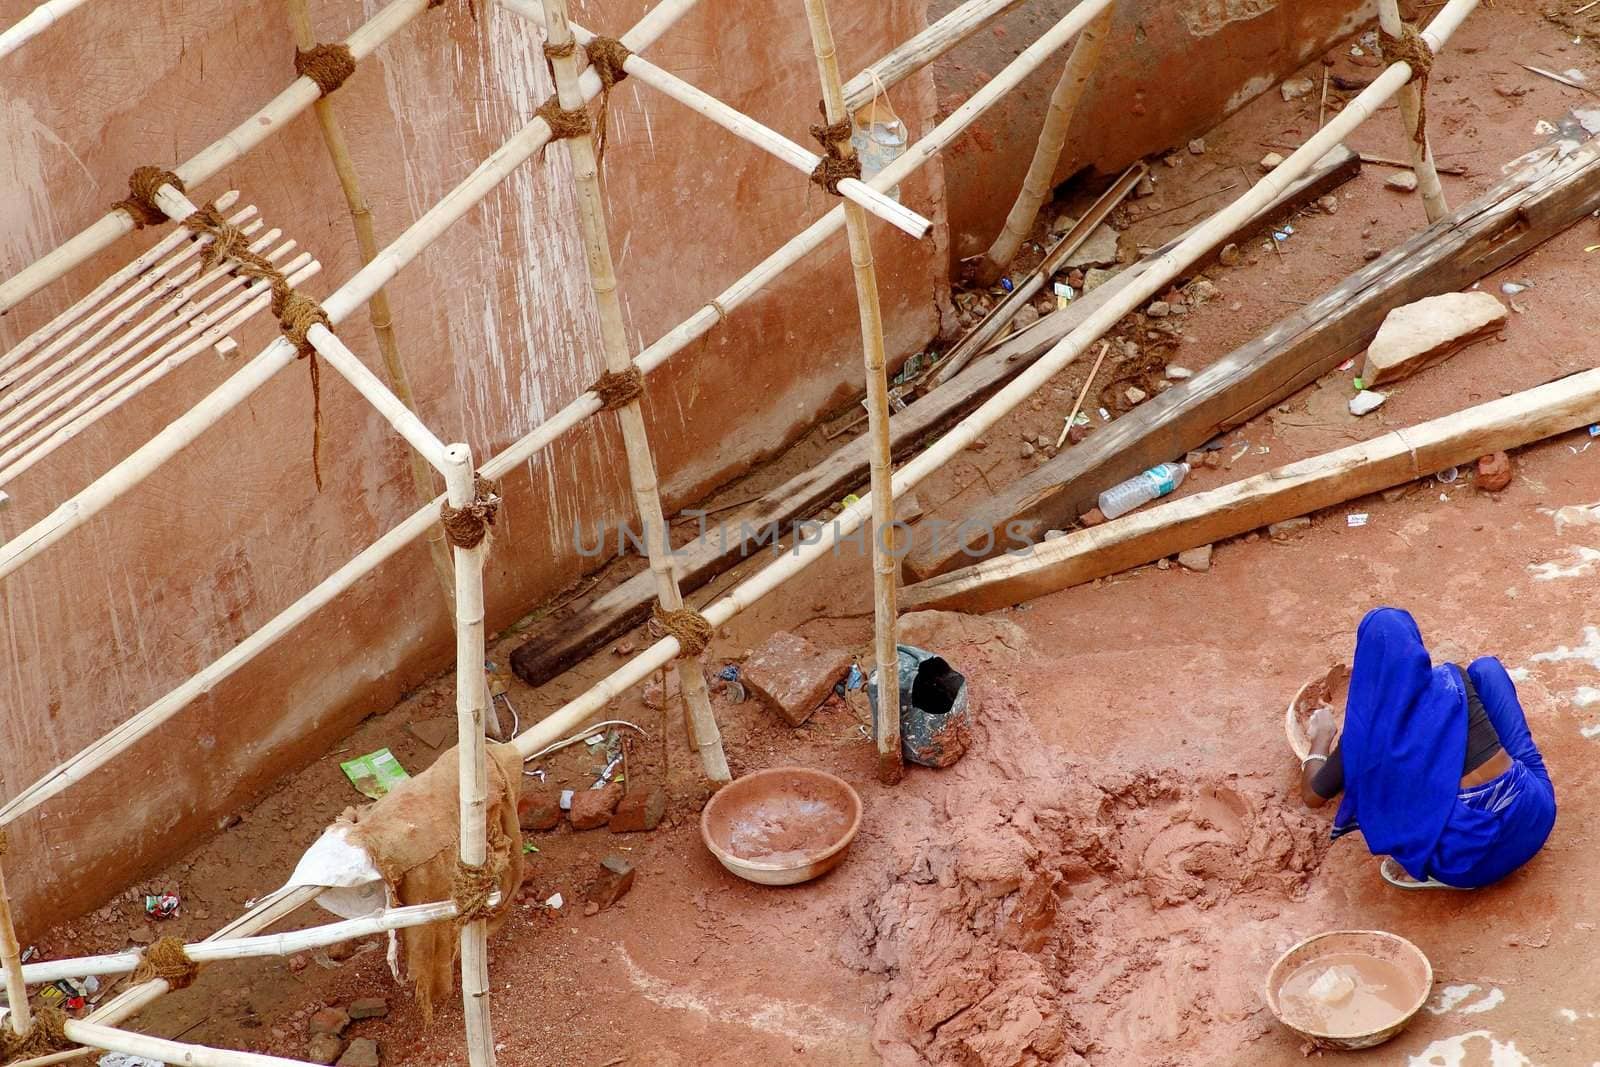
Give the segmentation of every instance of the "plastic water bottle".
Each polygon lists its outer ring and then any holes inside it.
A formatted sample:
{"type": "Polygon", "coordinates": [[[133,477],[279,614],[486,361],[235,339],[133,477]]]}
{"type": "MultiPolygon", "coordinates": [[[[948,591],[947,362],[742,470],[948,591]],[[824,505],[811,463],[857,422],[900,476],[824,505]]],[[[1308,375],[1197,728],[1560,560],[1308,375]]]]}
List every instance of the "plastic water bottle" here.
{"type": "Polygon", "coordinates": [[[1131,511],[1152,500],[1170,493],[1181,484],[1191,468],[1187,463],[1169,463],[1161,464],[1103,492],[1098,499],[1098,505],[1107,520],[1114,519],[1131,511]]]}

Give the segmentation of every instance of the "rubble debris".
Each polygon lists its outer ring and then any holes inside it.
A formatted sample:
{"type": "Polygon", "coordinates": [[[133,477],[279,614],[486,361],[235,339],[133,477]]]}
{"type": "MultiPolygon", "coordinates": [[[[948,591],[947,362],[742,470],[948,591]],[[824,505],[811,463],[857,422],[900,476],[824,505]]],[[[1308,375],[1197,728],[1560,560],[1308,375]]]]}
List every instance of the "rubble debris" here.
{"type": "Polygon", "coordinates": [[[1315,89],[1316,84],[1309,76],[1284,80],[1279,86],[1282,99],[1286,102],[1292,102],[1306,96],[1315,89]]]}
{"type": "Polygon", "coordinates": [[[1187,368],[1174,364],[1169,364],[1164,369],[1164,375],[1168,380],[1175,381],[1182,381],[1193,377],[1194,372],[1187,368]]]}
{"type": "Polygon", "coordinates": [[[1137,199],[1147,198],[1154,195],[1156,190],[1153,178],[1148,173],[1140,177],[1133,191],[1132,196],[1137,199]]]}
{"type": "Polygon", "coordinates": [[[1106,517],[1099,507],[1097,506],[1082,514],[1079,518],[1080,524],[1085,527],[1091,527],[1101,525],[1107,521],[1106,517]]]}
{"type": "Polygon", "coordinates": [[[1146,309],[1146,315],[1152,318],[1163,318],[1171,314],[1172,307],[1167,301],[1161,300],[1156,300],[1149,304],[1146,309]]]}
{"type": "Polygon", "coordinates": [[[1274,152],[1270,152],[1259,160],[1259,166],[1261,170],[1268,172],[1273,170],[1284,162],[1284,158],[1281,154],[1274,152]]]}
{"type": "Polygon", "coordinates": [[[1506,309],[1494,295],[1479,290],[1460,293],[1448,293],[1426,298],[1389,311],[1367,351],[1361,373],[1362,380],[1368,386],[1404,378],[1451,355],[1460,348],[1498,332],[1508,317],[1506,309]]]}
{"type": "Polygon", "coordinates": [[[635,877],[635,870],[626,859],[616,854],[610,854],[600,861],[601,872],[586,894],[587,901],[603,911],[613,905],[629,892],[635,877]]]}
{"type": "Polygon", "coordinates": [[[337,1067],[380,1067],[381,1060],[378,1042],[369,1038],[357,1038],[351,1042],[349,1046],[337,1062],[337,1067]]]}
{"type": "Polygon", "coordinates": [[[1267,528],[1268,535],[1272,540],[1281,542],[1296,539],[1311,527],[1311,519],[1307,516],[1299,516],[1271,524],[1267,528]]]}
{"type": "Polygon", "coordinates": [[[1084,279],[1081,288],[1082,292],[1086,293],[1111,280],[1118,272],[1097,268],[1092,268],[1084,273],[1084,279]]]}
{"type": "Polygon", "coordinates": [[[612,833],[645,832],[655,830],[663,820],[667,807],[667,794],[661,786],[656,786],[646,789],[635,789],[627,793],[609,820],[609,829],[612,833]]]}
{"type": "Polygon", "coordinates": [[[1242,257],[1237,244],[1231,242],[1223,246],[1219,254],[1219,262],[1224,266],[1237,266],[1241,261],[1242,257]]]}
{"type": "Polygon", "coordinates": [[[1102,224],[1094,229],[1078,248],[1063,263],[1065,269],[1079,269],[1110,266],[1118,263],[1118,233],[1109,226],[1102,224]]]}
{"type": "Polygon", "coordinates": [[[1363,259],[1367,262],[1371,262],[1376,260],[1383,254],[1381,249],[1374,247],[1369,247],[1363,251],[1363,259]]]}
{"type": "Polygon", "coordinates": [[[1040,317],[1040,313],[1032,303],[1021,306],[1013,317],[1012,324],[1015,330],[1022,330],[1036,322],[1040,317]]]}
{"type": "Polygon", "coordinates": [[[1026,459],[1034,456],[1036,452],[1036,446],[1030,441],[1025,441],[1022,443],[1020,453],[1022,458],[1026,459]]]}
{"type": "Polygon", "coordinates": [[[311,1015],[307,1021],[307,1034],[312,1035],[329,1035],[340,1036],[351,1023],[351,1017],[345,1010],[336,1006],[329,1006],[321,1009],[311,1015]]]}
{"type": "Polygon", "coordinates": [[[1198,277],[1183,290],[1189,304],[1197,306],[1208,302],[1218,297],[1221,293],[1208,278],[1198,277]]]}
{"type": "Polygon", "coordinates": [[[350,1019],[355,1020],[384,1017],[388,1015],[389,1007],[387,999],[379,997],[353,998],[347,1009],[350,1019]]]}
{"type": "Polygon", "coordinates": [[[1206,154],[1206,143],[1204,139],[1194,139],[1188,142],[1188,151],[1192,154],[1197,156],[1206,154]]]}
{"type": "Polygon", "coordinates": [[[338,1036],[331,1034],[318,1034],[311,1037],[307,1044],[307,1059],[312,1063],[323,1065],[334,1065],[344,1049],[344,1041],[338,1036]]]}
{"type": "Polygon", "coordinates": [[[1349,403],[1349,410],[1353,416],[1363,416],[1378,409],[1387,400],[1387,394],[1364,389],[1356,393],[1349,403]]]}
{"type": "Polygon", "coordinates": [[[1508,487],[1512,479],[1513,468],[1507,453],[1500,451],[1481,457],[1477,462],[1477,474],[1475,484],[1478,490],[1486,492],[1498,492],[1508,487]]]}
{"type": "Polygon", "coordinates": [[[606,826],[623,797],[623,785],[612,783],[601,788],[576,791],[572,799],[569,819],[574,830],[588,830],[606,826]]]}
{"type": "Polygon", "coordinates": [[[1339,205],[1338,197],[1329,193],[1318,198],[1316,202],[1319,207],[1326,213],[1331,215],[1337,212],[1339,205]]]}
{"type": "Polygon", "coordinates": [[[1183,568],[1193,572],[1205,572],[1210,570],[1212,562],[1213,545],[1207,544],[1180,552],[1177,557],[1177,563],[1183,568]]]}
{"type": "Polygon", "coordinates": [[[1414,173],[1408,170],[1401,170],[1389,176],[1384,182],[1384,186],[1389,189],[1407,193],[1415,191],[1417,187],[1417,179],[1414,173]]]}
{"type": "Polygon", "coordinates": [[[1128,386],[1124,393],[1125,399],[1130,406],[1135,406],[1148,399],[1148,394],[1143,390],[1134,386],[1128,386]]]}
{"type": "Polygon", "coordinates": [[[547,831],[555,829],[562,820],[563,813],[559,792],[536,786],[526,788],[518,804],[519,825],[525,831],[547,831]]]}
{"type": "Polygon", "coordinates": [[[777,631],[751,655],[742,672],[746,687],[759,700],[794,726],[802,725],[829,694],[836,682],[847,673],[851,665],[851,656],[845,650],[820,648],[804,638],[789,631],[777,631]]]}

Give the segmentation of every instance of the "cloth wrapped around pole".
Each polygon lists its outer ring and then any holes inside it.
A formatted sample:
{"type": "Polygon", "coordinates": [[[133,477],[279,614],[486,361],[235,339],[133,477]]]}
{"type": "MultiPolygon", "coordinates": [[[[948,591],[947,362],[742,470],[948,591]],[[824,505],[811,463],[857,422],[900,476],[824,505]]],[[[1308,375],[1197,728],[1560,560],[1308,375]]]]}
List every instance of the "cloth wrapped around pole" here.
{"type": "MultiPolygon", "coordinates": [[[[936,768],[950,766],[962,756],[970,743],[968,688],[965,677],[950,667],[942,657],[916,646],[898,645],[901,735],[904,758],[909,762],[936,768]]],[[[877,669],[868,676],[867,689],[872,710],[874,739],[878,736],[879,724],[877,669]]]]}

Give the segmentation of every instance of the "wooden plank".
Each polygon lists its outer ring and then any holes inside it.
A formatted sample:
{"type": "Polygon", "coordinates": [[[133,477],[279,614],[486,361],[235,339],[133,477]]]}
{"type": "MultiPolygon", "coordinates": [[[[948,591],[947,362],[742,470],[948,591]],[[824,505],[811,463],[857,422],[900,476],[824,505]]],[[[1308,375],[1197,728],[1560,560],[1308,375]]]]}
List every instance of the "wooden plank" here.
{"type": "MultiPolygon", "coordinates": [[[[673,562],[683,591],[698,589],[762,548],[759,537],[775,527],[789,533],[791,523],[814,513],[862,486],[868,474],[867,441],[863,436],[844,443],[820,464],[791,478],[736,511],[706,520],[713,528],[676,550],[673,562]]],[[[923,441],[958,421],[1039,357],[1145,269],[1146,265],[1182,239],[1182,234],[1103,285],[979,357],[953,379],[938,386],[891,418],[891,449],[896,459],[913,452],[923,441]]],[[[646,571],[590,599],[577,601],[530,627],[529,639],[509,657],[514,672],[531,686],[544,684],[639,624],[647,617],[655,589],[646,571]]],[[[1331,191],[1360,172],[1358,155],[1342,148],[1330,153],[1269,208],[1216,246],[1252,237],[1264,225],[1331,191]]]]}
{"type": "Polygon", "coordinates": [[[1001,608],[1394,486],[1452,466],[1466,464],[1487,453],[1517,447],[1600,420],[1600,369],[1587,371],[1329,453],[1290,464],[1226,486],[1174,500],[1038,545],[1026,553],[997,557],[902,589],[902,610],[937,608],[978,613],[1001,608]]]}
{"type": "Polygon", "coordinates": [[[1158,463],[1178,458],[1225,430],[1240,424],[1362,352],[1389,310],[1424,297],[1458,290],[1502,267],[1600,207],[1600,155],[1597,138],[1563,160],[1534,164],[1411,238],[1221,360],[1123,416],[1004,488],[917,545],[902,564],[909,580],[922,580],[1041,539],[1052,528],[1070,528],[1101,491],[1158,463]],[[980,552],[990,535],[993,530],[993,549],[980,552]]]}

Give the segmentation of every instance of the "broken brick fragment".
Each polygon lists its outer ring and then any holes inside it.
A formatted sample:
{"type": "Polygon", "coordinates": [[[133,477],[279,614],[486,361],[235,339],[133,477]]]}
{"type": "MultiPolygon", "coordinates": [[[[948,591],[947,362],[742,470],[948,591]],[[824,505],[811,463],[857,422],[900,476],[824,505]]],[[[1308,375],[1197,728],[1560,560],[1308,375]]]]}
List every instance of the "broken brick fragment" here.
{"type": "Polygon", "coordinates": [[[569,815],[574,830],[590,830],[606,825],[623,797],[623,787],[615,782],[600,789],[581,790],[574,793],[569,815]]]}
{"type": "Polygon", "coordinates": [[[1477,462],[1476,489],[1486,492],[1499,492],[1511,484],[1513,469],[1508,455],[1502,451],[1481,457],[1477,462]]]}
{"type": "Polygon", "coordinates": [[[609,822],[609,829],[613,833],[654,831],[665,817],[667,802],[665,790],[658,786],[652,788],[635,790],[627,794],[618,805],[609,822]]]}
{"type": "Polygon", "coordinates": [[[848,671],[852,662],[851,654],[841,649],[823,649],[791,631],[778,631],[753,653],[742,669],[741,680],[749,691],[768,707],[779,714],[792,726],[802,725],[826,698],[833,687],[848,671]]]}
{"type": "Polygon", "coordinates": [[[524,792],[518,803],[519,824],[523,831],[546,831],[554,829],[560,824],[563,814],[559,801],[559,794],[552,790],[534,787],[524,792]]]}
{"type": "Polygon", "coordinates": [[[601,871],[586,893],[587,900],[601,910],[609,908],[630,891],[636,873],[631,864],[620,855],[610,854],[601,861],[601,871]]]}

